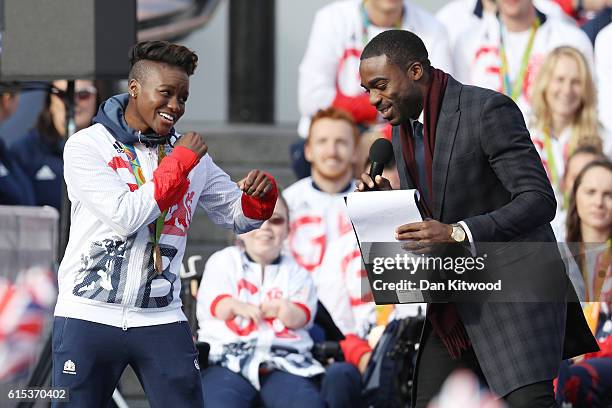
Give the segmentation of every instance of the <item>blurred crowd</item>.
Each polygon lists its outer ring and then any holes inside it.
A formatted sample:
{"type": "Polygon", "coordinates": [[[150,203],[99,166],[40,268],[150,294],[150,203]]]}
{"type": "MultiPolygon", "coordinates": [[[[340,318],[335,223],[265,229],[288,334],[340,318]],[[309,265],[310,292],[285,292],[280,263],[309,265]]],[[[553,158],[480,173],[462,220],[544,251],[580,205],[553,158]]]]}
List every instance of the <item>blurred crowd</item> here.
{"type": "MultiPolygon", "coordinates": [[[[557,214],[551,226],[566,255],[567,267],[590,327],[600,344],[601,352],[563,363],[556,387],[557,400],[565,406],[609,406],[612,402],[612,219],[612,35],[612,0],[453,0],[433,15],[409,0],[343,0],[328,3],[316,13],[297,79],[300,135],[303,139],[292,146],[291,157],[297,181],[285,189],[272,216],[260,229],[237,237],[235,243],[211,256],[205,266],[197,298],[198,340],[208,346],[208,368],[203,369],[204,399],[212,406],[249,406],[257,401],[268,406],[330,406],[404,406],[410,398],[410,381],[426,304],[375,306],[343,198],[356,188],[355,178],[369,167],[367,152],[377,137],[391,138],[391,129],[371,104],[360,83],[359,58],[364,45],[381,31],[397,28],[413,31],[424,40],[432,65],[447,72],[463,83],[493,89],[507,95],[518,104],[557,198],[557,214]],[[405,379],[402,384],[388,377],[405,379]]],[[[0,136],[0,205],[28,205],[61,207],[62,153],[66,132],[66,81],[55,81],[47,86],[43,107],[33,128],[7,146],[0,136]]],[[[504,406],[465,372],[451,378],[432,407],[462,407],[504,406]]],[[[92,81],[76,80],[74,101],[76,130],[89,126],[101,100],[92,81]]],[[[0,122],[14,114],[20,95],[20,83],[0,84],[0,122]]],[[[389,162],[383,174],[394,188],[400,188],[396,165],[389,162]]]]}

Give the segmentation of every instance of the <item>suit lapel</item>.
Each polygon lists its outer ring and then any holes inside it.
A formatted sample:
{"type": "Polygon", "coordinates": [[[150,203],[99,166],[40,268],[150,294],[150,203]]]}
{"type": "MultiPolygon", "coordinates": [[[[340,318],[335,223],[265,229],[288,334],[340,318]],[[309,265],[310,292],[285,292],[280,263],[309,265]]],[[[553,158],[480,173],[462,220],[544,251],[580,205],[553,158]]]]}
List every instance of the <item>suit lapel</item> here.
{"type": "Polygon", "coordinates": [[[441,215],[442,205],[443,204],[450,158],[456,135],[460,116],[460,112],[458,108],[461,89],[461,85],[454,78],[449,77],[436,130],[436,136],[432,168],[433,209],[432,210],[434,218],[439,220],[441,215]]]}

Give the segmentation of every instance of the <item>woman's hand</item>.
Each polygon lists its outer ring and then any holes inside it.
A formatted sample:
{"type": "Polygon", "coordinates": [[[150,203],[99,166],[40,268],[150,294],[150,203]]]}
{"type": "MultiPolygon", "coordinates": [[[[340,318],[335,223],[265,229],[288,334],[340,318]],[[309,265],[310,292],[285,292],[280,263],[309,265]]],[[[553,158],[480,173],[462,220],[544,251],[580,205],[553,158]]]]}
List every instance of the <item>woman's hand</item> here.
{"type": "Polygon", "coordinates": [[[252,196],[259,198],[263,198],[265,194],[272,190],[272,182],[266,174],[262,171],[255,169],[250,171],[246,177],[241,180],[237,182],[238,187],[247,195],[252,196]]]}
{"type": "Polygon", "coordinates": [[[208,147],[204,141],[204,138],[199,134],[191,131],[182,135],[179,139],[174,146],[176,147],[181,146],[186,148],[192,151],[197,155],[199,159],[203,157],[207,152],[208,147]]]}

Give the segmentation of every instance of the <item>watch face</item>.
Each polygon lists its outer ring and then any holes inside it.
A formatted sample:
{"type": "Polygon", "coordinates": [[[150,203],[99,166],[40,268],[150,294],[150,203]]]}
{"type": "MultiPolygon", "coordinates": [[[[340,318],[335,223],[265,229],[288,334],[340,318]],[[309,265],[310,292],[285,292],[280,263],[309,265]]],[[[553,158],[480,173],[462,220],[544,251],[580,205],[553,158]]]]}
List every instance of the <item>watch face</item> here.
{"type": "Polygon", "coordinates": [[[453,226],[452,238],[457,242],[461,242],[465,240],[465,232],[461,227],[457,226],[453,226]]]}

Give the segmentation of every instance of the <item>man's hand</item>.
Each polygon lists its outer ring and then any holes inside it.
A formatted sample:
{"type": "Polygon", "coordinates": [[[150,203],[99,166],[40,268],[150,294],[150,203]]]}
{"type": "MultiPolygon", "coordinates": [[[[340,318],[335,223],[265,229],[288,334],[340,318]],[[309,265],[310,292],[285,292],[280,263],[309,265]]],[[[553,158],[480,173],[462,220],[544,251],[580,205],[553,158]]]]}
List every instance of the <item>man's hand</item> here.
{"type": "Polygon", "coordinates": [[[198,157],[198,159],[202,158],[207,152],[208,148],[204,141],[203,137],[197,133],[191,131],[182,135],[179,139],[174,146],[176,147],[181,146],[186,148],[194,152],[198,157]]]}
{"type": "Polygon", "coordinates": [[[357,191],[363,191],[372,190],[376,187],[380,191],[392,190],[389,180],[379,175],[377,175],[373,181],[369,174],[365,172],[361,174],[360,181],[357,186],[357,191]]]}
{"type": "Polygon", "coordinates": [[[396,234],[395,238],[400,241],[415,241],[419,243],[451,243],[456,242],[451,238],[452,226],[435,220],[425,220],[425,221],[406,224],[399,226],[396,230],[396,234]]]}
{"type": "Polygon", "coordinates": [[[259,170],[254,169],[250,171],[246,177],[241,180],[237,182],[238,187],[246,194],[254,197],[261,198],[268,192],[272,189],[272,183],[265,173],[259,170]]]}

